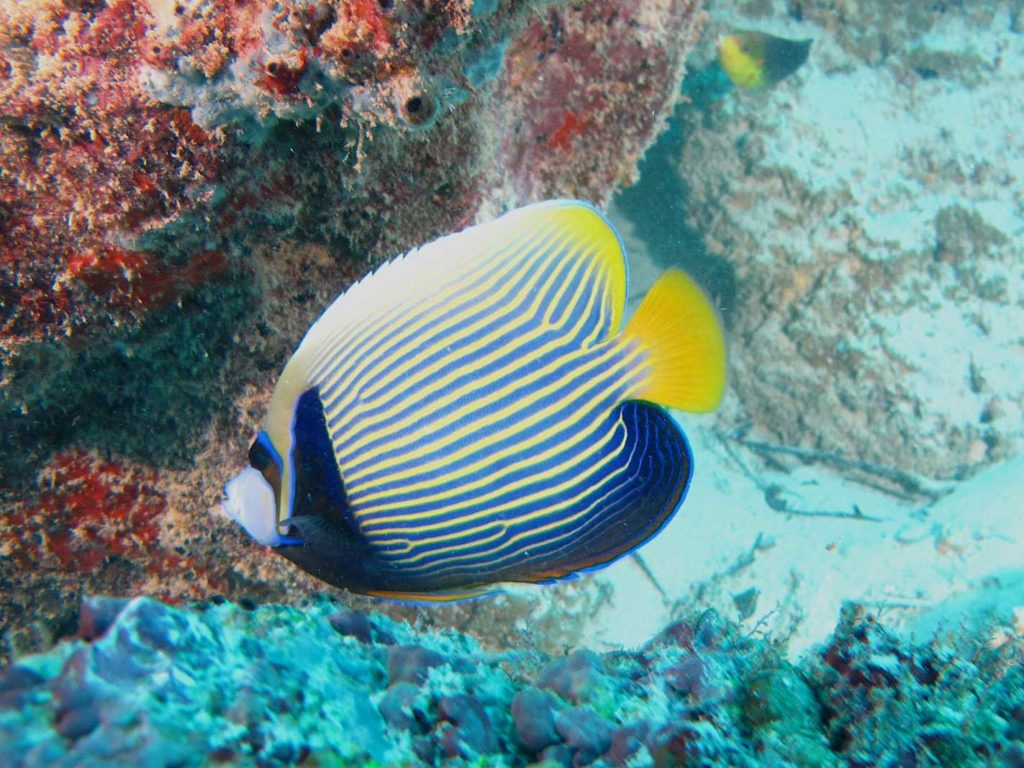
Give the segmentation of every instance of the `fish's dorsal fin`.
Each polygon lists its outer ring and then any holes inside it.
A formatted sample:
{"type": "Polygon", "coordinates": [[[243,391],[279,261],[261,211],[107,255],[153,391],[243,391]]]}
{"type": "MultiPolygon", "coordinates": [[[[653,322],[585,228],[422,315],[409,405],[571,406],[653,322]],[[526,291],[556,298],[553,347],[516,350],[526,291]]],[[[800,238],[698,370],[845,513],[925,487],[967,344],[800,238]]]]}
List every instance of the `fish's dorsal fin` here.
{"type": "Polygon", "coordinates": [[[532,252],[558,258],[557,245],[567,241],[583,247],[599,269],[610,310],[609,334],[614,335],[620,327],[625,306],[628,278],[624,246],[616,230],[607,218],[589,203],[573,200],[551,200],[516,209],[496,219],[432,241],[386,263],[353,285],[333,302],[308,331],[294,358],[296,366],[306,369],[314,365],[317,357],[333,354],[335,347],[331,340],[342,337],[341,329],[373,321],[386,322],[388,310],[436,301],[437,292],[490,268],[498,261],[521,259],[527,243],[532,252]]]}
{"type": "Polygon", "coordinates": [[[514,213],[523,215],[531,226],[552,225],[555,234],[565,236],[575,242],[590,244],[590,253],[604,277],[603,285],[610,303],[611,313],[610,331],[614,334],[620,327],[625,307],[628,283],[628,272],[624,246],[618,232],[604,214],[588,203],[572,200],[554,200],[521,209],[514,213]]]}

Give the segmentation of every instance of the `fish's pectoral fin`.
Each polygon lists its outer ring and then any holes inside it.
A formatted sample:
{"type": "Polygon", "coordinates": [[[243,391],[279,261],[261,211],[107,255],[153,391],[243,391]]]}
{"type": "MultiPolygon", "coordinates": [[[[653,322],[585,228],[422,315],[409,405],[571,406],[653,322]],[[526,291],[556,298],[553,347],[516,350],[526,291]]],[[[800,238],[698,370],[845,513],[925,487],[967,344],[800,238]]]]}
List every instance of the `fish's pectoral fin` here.
{"type": "Polygon", "coordinates": [[[726,382],[726,347],[723,329],[717,310],[694,280],[679,269],[670,269],[661,276],[648,293],[625,329],[625,333],[647,352],[649,375],[641,390],[634,394],[636,398],[665,406],[693,412],[707,412],[717,407],[724,393],[726,382]]]}
{"type": "Polygon", "coordinates": [[[294,541],[316,549],[327,549],[340,548],[340,542],[347,542],[350,537],[348,530],[342,523],[326,516],[316,515],[301,515],[290,517],[281,522],[283,526],[296,529],[300,535],[287,537],[294,541]]]}

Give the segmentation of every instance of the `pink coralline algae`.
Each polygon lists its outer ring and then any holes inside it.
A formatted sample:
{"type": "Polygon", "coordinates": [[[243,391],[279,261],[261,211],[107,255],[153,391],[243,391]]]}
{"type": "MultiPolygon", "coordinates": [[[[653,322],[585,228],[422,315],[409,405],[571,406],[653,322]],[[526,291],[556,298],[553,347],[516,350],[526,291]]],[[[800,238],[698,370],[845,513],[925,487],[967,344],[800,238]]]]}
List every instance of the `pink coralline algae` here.
{"type": "Polygon", "coordinates": [[[682,0],[637,4],[602,0],[559,8],[553,7],[509,44],[507,67],[499,86],[499,97],[518,119],[506,122],[501,138],[502,165],[508,169],[510,183],[519,194],[528,198],[572,194],[603,202],[614,187],[635,181],[636,165],[653,136],[660,131],[677,97],[685,55],[695,43],[700,27],[699,3],[682,0]]]}
{"type": "MultiPolygon", "coordinates": [[[[75,294],[77,260],[106,248],[157,253],[156,262],[172,272],[188,264],[190,251],[207,250],[255,216],[280,227],[345,238],[378,257],[411,244],[419,225],[404,226],[394,213],[428,214],[443,229],[472,219],[489,193],[498,207],[556,193],[607,199],[616,183],[630,180],[638,158],[674,102],[685,54],[700,23],[695,3],[679,1],[645,5],[643,11],[611,0],[564,8],[555,2],[524,29],[530,3],[459,0],[428,4],[371,0],[300,2],[204,2],[200,0],[116,0],[94,3],[41,0],[31,3],[0,2],[0,264],[5,276],[4,346],[8,349],[28,339],[53,336],[89,323],[124,286],[102,286],[95,301],[75,294]],[[361,221],[371,211],[389,212],[390,236],[379,236],[383,221],[361,221]],[[447,123],[428,140],[422,132],[447,123]]],[[[126,278],[146,294],[145,279],[125,269],[126,278]]],[[[188,279],[175,283],[184,293],[194,282],[188,279]]]]}
{"type": "Polygon", "coordinates": [[[74,573],[83,578],[94,577],[104,569],[119,570],[124,576],[126,564],[136,586],[140,587],[147,578],[191,567],[190,559],[163,547],[160,542],[161,527],[167,511],[167,502],[158,485],[159,476],[154,470],[100,459],[84,452],[74,451],[55,456],[40,478],[41,491],[30,504],[19,504],[8,510],[5,520],[5,535],[0,543],[0,551],[21,571],[74,573]]]}
{"type": "MultiPolygon", "coordinates": [[[[635,176],[637,161],[662,127],[678,98],[684,59],[704,19],[697,0],[538,2],[531,0],[45,0],[0,0],[0,429],[17,448],[0,455],[0,480],[33,536],[5,538],[0,583],[17,583],[0,602],[12,615],[46,579],[48,597],[37,600],[37,625],[60,621],[65,589],[188,596],[227,583],[229,567],[257,557],[209,516],[224,478],[236,471],[250,423],[283,360],[328,300],[383,259],[521,203],[554,196],[577,196],[601,205],[635,176]],[[173,496],[165,513],[190,532],[188,568],[158,554],[173,550],[164,524],[108,542],[105,556],[93,536],[62,542],[34,513],[52,502],[34,481],[42,469],[64,479],[70,466],[100,462],[123,468],[125,483],[143,472],[156,498],[169,498],[168,481],[204,484],[173,496]],[[188,583],[134,578],[166,568],[196,574],[188,583]],[[129,579],[110,563],[133,563],[129,579]],[[46,571],[30,567],[45,555],[46,571]]],[[[138,522],[135,504],[90,506],[82,494],[68,493],[55,520],[73,529],[90,516],[138,522]]],[[[250,563],[241,569],[269,593],[282,585],[250,563]]],[[[453,704],[452,719],[473,717],[453,704]]],[[[109,485],[118,471],[100,471],[109,485]]]]}

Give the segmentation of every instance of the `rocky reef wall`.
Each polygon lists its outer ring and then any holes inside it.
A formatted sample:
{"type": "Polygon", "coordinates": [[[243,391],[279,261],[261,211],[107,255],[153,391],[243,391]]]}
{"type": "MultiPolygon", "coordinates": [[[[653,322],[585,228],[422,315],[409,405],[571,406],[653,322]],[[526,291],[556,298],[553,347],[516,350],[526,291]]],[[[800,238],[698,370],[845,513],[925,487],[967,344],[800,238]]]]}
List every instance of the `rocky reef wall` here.
{"type": "Polygon", "coordinates": [[[216,513],[221,486],[240,466],[278,372],[309,324],[340,291],[386,257],[535,198],[576,195],[600,204],[635,176],[636,163],[678,100],[684,60],[704,20],[696,0],[576,3],[511,0],[347,0],[220,2],[201,0],[0,0],[0,427],[10,447],[0,457],[4,517],[0,548],[0,629],[16,647],[61,630],[80,590],[186,598],[220,592],[286,596],[311,585],[270,564],[216,513]]]}

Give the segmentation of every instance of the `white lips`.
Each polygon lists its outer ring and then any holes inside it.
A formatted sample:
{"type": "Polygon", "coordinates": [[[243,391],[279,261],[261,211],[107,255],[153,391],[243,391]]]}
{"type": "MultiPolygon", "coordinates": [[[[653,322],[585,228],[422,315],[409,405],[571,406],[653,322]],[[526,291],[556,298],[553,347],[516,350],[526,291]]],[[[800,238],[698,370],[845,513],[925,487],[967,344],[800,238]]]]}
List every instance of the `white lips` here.
{"type": "Polygon", "coordinates": [[[284,540],[277,531],[275,500],[272,487],[258,470],[252,467],[247,467],[224,486],[225,497],[222,503],[223,510],[235,521],[244,528],[249,535],[259,543],[269,546],[279,546],[284,540]]]}

